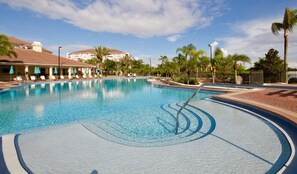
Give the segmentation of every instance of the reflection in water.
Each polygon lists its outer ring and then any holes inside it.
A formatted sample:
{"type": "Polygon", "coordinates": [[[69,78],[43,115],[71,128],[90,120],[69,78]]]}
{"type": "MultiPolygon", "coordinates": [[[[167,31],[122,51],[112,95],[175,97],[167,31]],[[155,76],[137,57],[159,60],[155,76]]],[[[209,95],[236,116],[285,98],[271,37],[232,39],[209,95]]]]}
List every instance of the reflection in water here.
{"type": "Polygon", "coordinates": [[[53,88],[55,84],[54,83],[50,83],[49,85],[50,89],[50,94],[54,93],[53,92],[53,88]]]}
{"type": "Polygon", "coordinates": [[[121,113],[124,111],[128,112],[129,103],[141,103],[133,100],[140,98],[134,96],[138,93],[139,94],[150,86],[142,79],[138,80],[131,79],[130,82],[126,79],[108,80],[103,80],[99,79],[90,81],[86,80],[81,81],[63,82],[64,83],[53,82],[41,84],[30,84],[23,87],[25,88],[16,88],[4,93],[0,93],[0,135],[11,133],[16,133],[22,131],[60,124],[65,124],[71,122],[90,118],[91,117],[95,118],[116,113],[115,108],[121,113]]]}
{"type": "Polygon", "coordinates": [[[69,82],[68,85],[68,90],[71,91],[72,91],[72,82],[69,82]]]}
{"type": "Polygon", "coordinates": [[[44,105],[41,104],[39,105],[34,106],[34,109],[36,118],[42,118],[44,115],[44,105]]]}
{"type": "Polygon", "coordinates": [[[29,95],[29,87],[27,85],[25,88],[25,93],[28,98],[29,95]]]}

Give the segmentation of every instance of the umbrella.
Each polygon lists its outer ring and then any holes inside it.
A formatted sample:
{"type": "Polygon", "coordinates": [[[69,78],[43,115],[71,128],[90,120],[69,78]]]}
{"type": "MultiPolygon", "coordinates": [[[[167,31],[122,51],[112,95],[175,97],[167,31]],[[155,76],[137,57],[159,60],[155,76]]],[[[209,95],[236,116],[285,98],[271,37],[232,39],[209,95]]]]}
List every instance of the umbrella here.
{"type": "Polygon", "coordinates": [[[96,74],[98,74],[98,68],[96,68],[96,74]]]}
{"type": "Polygon", "coordinates": [[[84,74],[87,74],[87,70],[85,68],[84,70],[84,74]]]}
{"type": "Polygon", "coordinates": [[[76,74],[77,73],[77,69],[75,67],[73,73],[76,74]]]}
{"type": "Polygon", "coordinates": [[[55,66],[54,70],[54,74],[58,74],[58,70],[55,66]]]}
{"type": "Polygon", "coordinates": [[[39,74],[40,72],[39,67],[35,67],[34,70],[34,74],[39,74]]]}
{"type": "Polygon", "coordinates": [[[10,68],[9,75],[10,73],[10,82],[11,80],[11,75],[14,74],[14,69],[12,65],[10,68]]]}
{"type": "Polygon", "coordinates": [[[14,69],[12,65],[10,68],[9,74],[11,75],[14,74],[14,69]]]}

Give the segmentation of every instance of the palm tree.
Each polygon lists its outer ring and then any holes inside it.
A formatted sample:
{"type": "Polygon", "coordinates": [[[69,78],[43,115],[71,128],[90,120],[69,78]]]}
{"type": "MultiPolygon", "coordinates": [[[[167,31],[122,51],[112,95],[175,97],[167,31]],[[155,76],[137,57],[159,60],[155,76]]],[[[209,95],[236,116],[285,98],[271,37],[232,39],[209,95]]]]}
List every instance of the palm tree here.
{"type": "Polygon", "coordinates": [[[10,42],[9,41],[8,37],[6,35],[0,34],[0,56],[7,56],[11,58],[13,55],[16,59],[17,55],[18,54],[14,51],[14,47],[12,43],[10,42]]]}
{"type": "Polygon", "coordinates": [[[131,66],[132,62],[132,57],[128,54],[127,54],[121,59],[122,69],[124,70],[124,74],[127,75],[128,74],[128,70],[131,66]]]}
{"type": "Polygon", "coordinates": [[[234,54],[232,57],[232,59],[234,63],[233,68],[234,66],[235,79],[235,83],[236,85],[237,73],[238,67],[237,63],[239,62],[246,63],[250,63],[250,58],[247,56],[243,54],[239,54],[238,56],[238,54],[234,54]]]}
{"type": "Polygon", "coordinates": [[[200,58],[205,54],[205,51],[203,50],[193,50],[191,53],[191,54],[194,60],[195,58],[196,62],[196,65],[195,63],[196,69],[196,74],[198,80],[199,76],[199,74],[198,76],[199,70],[199,66],[198,66],[200,58]]]}
{"type": "Polygon", "coordinates": [[[292,10],[286,7],[282,23],[278,22],[276,22],[272,23],[271,28],[273,34],[278,35],[279,35],[279,31],[284,30],[284,63],[285,79],[286,84],[288,81],[287,73],[288,67],[287,62],[288,44],[288,35],[289,31],[292,31],[294,27],[297,23],[297,8],[296,10],[292,10]]]}
{"type": "Polygon", "coordinates": [[[101,46],[97,46],[99,47],[95,47],[96,55],[95,53],[96,58],[99,60],[100,68],[100,72],[102,76],[103,73],[103,63],[105,56],[109,55],[110,54],[110,50],[105,47],[101,46]]]}
{"type": "MultiPolygon", "coordinates": [[[[188,59],[188,55],[192,54],[195,50],[196,52],[196,48],[193,44],[189,44],[186,46],[184,46],[180,48],[177,48],[176,52],[179,53],[177,52],[182,52],[184,54],[186,62],[188,59]]],[[[186,78],[188,79],[187,82],[189,84],[190,73],[187,66],[187,63],[186,63],[186,67],[184,68],[186,68],[186,72],[188,77],[186,78]]]]}
{"type": "Polygon", "coordinates": [[[178,56],[175,57],[171,60],[177,65],[178,71],[177,70],[178,75],[180,75],[181,69],[181,68],[186,62],[185,56],[179,53],[178,56]]]}
{"type": "Polygon", "coordinates": [[[169,61],[168,57],[167,56],[163,56],[161,55],[159,59],[161,62],[161,64],[164,64],[169,61]]]}
{"type": "Polygon", "coordinates": [[[214,55],[214,58],[210,60],[211,71],[212,75],[212,83],[215,83],[216,71],[217,67],[219,64],[219,59],[223,58],[223,53],[221,49],[220,48],[216,48],[214,55]]]}

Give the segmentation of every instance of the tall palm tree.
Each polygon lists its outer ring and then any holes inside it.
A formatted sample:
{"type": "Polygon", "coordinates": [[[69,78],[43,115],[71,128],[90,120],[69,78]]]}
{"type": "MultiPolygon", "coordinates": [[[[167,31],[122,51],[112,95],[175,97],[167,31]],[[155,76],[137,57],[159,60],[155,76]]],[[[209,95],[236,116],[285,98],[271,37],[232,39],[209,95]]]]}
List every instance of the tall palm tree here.
{"type": "Polygon", "coordinates": [[[124,70],[124,74],[127,75],[128,74],[128,70],[131,66],[132,62],[132,57],[128,54],[127,54],[121,59],[122,69],[124,70]]]}
{"type": "Polygon", "coordinates": [[[12,43],[10,42],[9,41],[8,37],[6,35],[0,34],[0,56],[7,56],[11,58],[13,55],[16,59],[17,55],[18,54],[14,51],[14,47],[12,43]]]}
{"type": "Polygon", "coordinates": [[[172,59],[173,61],[177,66],[178,70],[177,71],[178,75],[180,75],[181,69],[181,68],[186,62],[185,56],[179,53],[179,54],[172,59]]]}
{"type": "Polygon", "coordinates": [[[222,57],[223,59],[223,53],[221,49],[220,48],[216,48],[215,52],[214,53],[214,59],[213,57],[210,61],[210,65],[212,76],[212,83],[215,83],[216,71],[218,64],[219,66],[219,61],[222,57]]]}
{"type": "Polygon", "coordinates": [[[102,76],[103,73],[103,62],[105,57],[110,54],[110,50],[105,47],[101,46],[97,46],[99,47],[95,47],[95,48],[96,55],[95,53],[96,58],[99,60],[100,68],[100,72],[102,76]]]}
{"type": "Polygon", "coordinates": [[[161,64],[164,64],[169,61],[168,57],[167,56],[163,56],[161,55],[159,59],[161,62],[161,64]]]}
{"type": "Polygon", "coordinates": [[[237,63],[239,62],[246,63],[250,63],[250,58],[247,56],[243,54],[239,54],[238,56],[238,54],[234,54],[233,56],[232,54],[232,59],[234,63],[233,68],[234,66],[235,80],[235,85],[236,83],[237,73],[238,67],[237,63]]]}
{"type": "Polygon", "coordinates": [[[191,54],[193,58],[194,59],[195,59],[197,63],[195,64],[196,68],[196,74],[198,80],[199,77],[199,73],[198,75],[199,71],[199,66],[198,66],[200,58],[205,54],[205,51],[203,50],[193,50],[191,53],[191,54]]]}
{"type": "Polygon", "coordinates": [[[184,46],[180,48],[177,48],[176,52],[179,53],[177,52],[182,52],[187,60],[189,54],[190,54],[197,49],[196,48],[193,44],[189,44],[186,46],[184,46]]]}
{"type": "Polygon", "coordinates": [[[271,28],[273,34],[278,35],[279,35],[279,31],[284,30],[284,63],[285,79],[286,84],[288,81],[287,73],[288,67],[287,61],[288,45],[288,35],[289,31],[292,31],[294,27],[297,23],[297,9],[293,10],[286,8],[285,11],[282,23],[278,22],[276,22],[272,23],[271,28]]]}
{"type": "MultiPolygon", "coordinates": [[[[188,58],[188,55],[192,54],[195,50],[196,52],[196,48],[193,44],[189,44],[186,46],[184,46],[180,48],[177,48],[176,52],[179,53],[177,52],[182,52],[184,54],[186,61],[187,62],[188,58]]],[[[189,84],[190,73],[188,69],[188,67],[186,62],[186,66],[185,69],[186,67],[186,72],[188,77],[186,78],[188,79],[187,82],[189,84]]]]}

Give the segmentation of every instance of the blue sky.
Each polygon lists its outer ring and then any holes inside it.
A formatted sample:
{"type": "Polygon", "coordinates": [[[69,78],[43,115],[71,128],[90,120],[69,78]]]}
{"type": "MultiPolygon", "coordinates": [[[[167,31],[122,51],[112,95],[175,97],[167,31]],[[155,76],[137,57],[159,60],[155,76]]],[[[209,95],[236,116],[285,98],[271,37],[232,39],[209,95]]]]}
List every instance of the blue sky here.
{"type": "MultiPolygon", "coordinates": [[[[252,61],[257,61],[259,57],[263,57],[271,47],[280,51],[279,55],[283,58],[283,38],[282,33],[277,37],[271,33],[270,28],[272,22],[281,22],[286,7],[297,9],[297,0],[109,0],[87,0],[83,1],[75,0],[26,0],[0,0],[0,32],[29,42],[40,41],[44,47],[50,49],[56,54],[58,46],[62,46],[62,54],[101,45],[131,53],[134,56],[143,59],[146,63],[151,58],[154,65],[159,63],[158,59],[162,54],[171,57],[176,56],[176,49],[192,42],[199,49],[205,50],[208,54],[208,44],[217,41],[220,48],[224,48],[230,54],[238,53],[245,54],[251,57],[252,61]]],[[[297,27],[289,35],[289,67],[297,67],[297,27]]]]}

